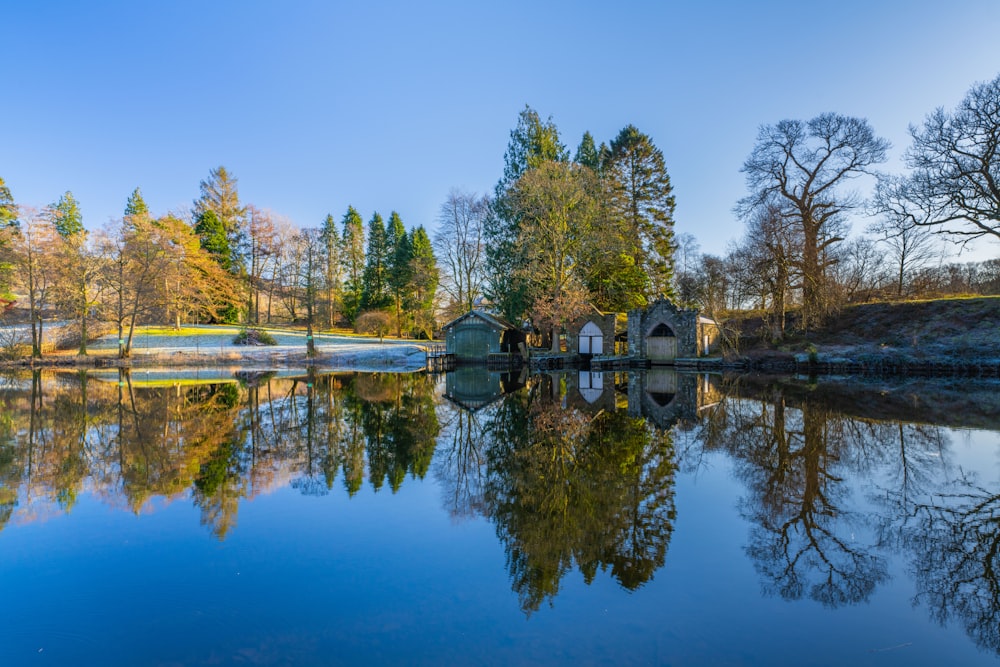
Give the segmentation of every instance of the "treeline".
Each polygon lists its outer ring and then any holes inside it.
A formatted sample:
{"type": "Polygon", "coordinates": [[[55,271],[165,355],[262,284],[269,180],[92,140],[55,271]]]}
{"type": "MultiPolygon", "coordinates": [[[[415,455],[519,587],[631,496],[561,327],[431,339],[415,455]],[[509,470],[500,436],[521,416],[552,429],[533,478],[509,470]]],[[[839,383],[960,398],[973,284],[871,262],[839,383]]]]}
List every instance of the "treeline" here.
{"type": "Polygon", "coordinates": [[[70,191],[42,211],[16,205],[9,190],[0,179],[0,295],[9,307],[18,298],[30,324],[32,357],[42,356],[46,320],[71,320],[81,355],[86,353],[93,322],[117,329],[120,357],[129,357],[136,323],[190,322],[260,324],[293,323],[328,327],[353,325],[374,333],[431,337],[436,326],[434,306],[439,274],[429,235],[421,225],[408,231],[396,211],[386,221],[376,212],[366,225],[352,206],[339,222],[328,214],[320,227],[299,229],[286,219],[240,201],[235,178],[220,166],[202,182],[190,216],[152,216],[138,187],[128,199],[122,217],[95,233],[85,229],[79,205],[70,191]]]}
{"type": "Polygon", "coordinates": [[[722,256],[701,255],[692,236],[679,239],[677,294],[680,301],[699,305],[719,319],[750,309],[764,316],[768,336],[774,341],[784,337],[786,313],[795,308],[801,316],[795,320],[807,331],[848,303],[961,294],[1000,294],[1000,259],[965,264],[946,261],[948,240],[961,246],[974,239],[1000,240],[1000,75],[990,82],[974,85],[954,111],[934,110],[921,125],[909,128],[912,142],[904,154],[905,174],[881,174],[875,168],[886,160],[889,143],[875,134],[867,120],[828,113],[807,121],[787,120],[760,128],[755,147],[743,165],[749,192],[734,209],[746,225],[744,235],[722,256]],[[863,235],[850,237],[849,215],[866,214],[871,221],[863,235]],[[867,199],[854,189],[859,180],[873,184],[867,199]]]}

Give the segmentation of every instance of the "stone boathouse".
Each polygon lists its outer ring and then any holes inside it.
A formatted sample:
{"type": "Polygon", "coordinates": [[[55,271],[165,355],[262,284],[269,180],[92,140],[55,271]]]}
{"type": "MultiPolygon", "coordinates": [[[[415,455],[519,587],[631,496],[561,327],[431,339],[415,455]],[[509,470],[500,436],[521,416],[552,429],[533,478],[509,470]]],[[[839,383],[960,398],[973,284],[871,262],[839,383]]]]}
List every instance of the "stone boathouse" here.
{"type": "Polygon", "coordinates": [[[713,351],[719,339],[719,327],[713,320],[700,316],[697,310],[679,308],[669,300],[661,298],[642,309],[635,309],[628,312],[628,345],[630,357],[645,360],[652,364],[673,364],[676,359],[695,358],[713,351]]]}

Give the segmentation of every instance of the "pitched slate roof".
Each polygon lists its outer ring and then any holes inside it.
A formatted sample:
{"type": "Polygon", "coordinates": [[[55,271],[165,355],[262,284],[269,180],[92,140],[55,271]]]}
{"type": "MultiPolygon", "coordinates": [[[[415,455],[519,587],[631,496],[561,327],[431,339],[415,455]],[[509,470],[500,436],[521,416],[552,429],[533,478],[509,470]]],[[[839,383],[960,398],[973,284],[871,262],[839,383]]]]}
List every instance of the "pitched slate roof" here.
{"type": "Polygon", "coordinates": [[[491,326],[504,330],[517,330],[517,327],[499,316],[495,316],[479,310],[472,310],[456,318],[441,327],[444,329],[448,329],[453,327],[465,319],[472,317],[477,317],[483,320],[491,326]]]}

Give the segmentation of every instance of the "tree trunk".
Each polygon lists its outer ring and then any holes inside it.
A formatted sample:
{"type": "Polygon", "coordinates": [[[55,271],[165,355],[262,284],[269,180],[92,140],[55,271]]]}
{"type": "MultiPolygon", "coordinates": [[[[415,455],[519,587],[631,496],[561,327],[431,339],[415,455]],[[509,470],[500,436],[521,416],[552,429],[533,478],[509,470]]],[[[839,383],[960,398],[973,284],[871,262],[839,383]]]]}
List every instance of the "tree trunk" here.
{"type": "Polygon", "coordinates": [[[802,312],[802,328],[808,332],[817,325],[821,308],[822,289],[819,262],[817,230],[814,224],[806,218],[803,229],[802,280],[803,305],[802,312]]]}
{"type": "Polygon", "coordinates": [[[80,322],[81,336],[81,340],[78,354],[81,356],[87,356],[87,339],[88,335],[87,326],[87,317],[85,311],[81,318],[80,322]]]}

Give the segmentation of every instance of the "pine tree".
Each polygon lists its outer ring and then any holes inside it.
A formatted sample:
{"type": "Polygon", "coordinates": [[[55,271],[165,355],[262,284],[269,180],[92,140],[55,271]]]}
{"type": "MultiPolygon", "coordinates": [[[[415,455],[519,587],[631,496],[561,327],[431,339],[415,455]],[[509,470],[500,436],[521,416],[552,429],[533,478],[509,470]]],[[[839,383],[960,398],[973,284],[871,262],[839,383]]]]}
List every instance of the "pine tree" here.
{"type": "MultiPolygon", "coordinates": [[[[234,268],[232,262],[233,253],[223,223],[213,210],[205,210],[197,219],[194,230],[200,240],[201,248],[207,252],[224,271],[231,274],[234,268]]],[[[228,302],[224,304],[220,303],[216,309],[217,315],[209,315],[211,320],[232,323],[239,321],[239,308],[228,302]]]]}
{"type": "Polygon", "coordinates": [[[574,162],[591,169],[596,173],[600,173],[600,156],[596,147],[592,136],[589,131],[586,131],[576,152],[574,162]]]}
{"type": "Polygon", "coordinates": [[[320,231],[320,240],[323,252],[324,284],[326,295],[326,311],[328,328],[334,328],[336,321],[337,305],[341,297],[340,271],[341,257],[341,239],[333,216],[329,213],[325,218],[320,231]]]}
{"type": "Polygon", "coordinates": [[[210,171],[209,178],[200,182],[200,197],[194,201],[193,215],[196,221],[208,210],[215,213],[226,235],[230,252],[229,265],[234,272],[238,269],[241,263],[239,252],[241,237],[245,223],[246,207],[240,204],[237,185],[237,179],[229,174],[225,167],[221,166],[210,171]]]}
{"type": "Polygon", "coordinates": [[[58,201],[50,206],[50,213],[53,225],[57,232],[64,240],[85,232],[82,221],[82,215],[79,209],[79,205],[70,191],[67,191],[58,201]]]}
{"type": "Polygon", "coordinates": [[[672,295],[674,239],[673,233],[675,200],[662,153],[653,143],[649,136],[642,133],[632,125],[627,125],[611,143],[609,157],[603,171],[609,187],[611,209],[625,224],[629,236],[637,240],[635,255],[637,262],[651,277],[653,294],[672,295]]]}
{"type": "Polygon", "coordinates": [[[344,313],[348,320],[353,323],[360,309],[365,261],[365,239],[363,221],[357,210],[350,205],[342,220],[343,231],[341,259],[346,279],[344,287],[344,313]]]}
{"type": "Polygon", "coordinates": [[[387,278],[388,262],[391,250],[388,243],[388,235],[382,218],[376,211],[368,224],[368,240],[365,265],[362,278],[361,310],[381,309],[388,305],[390,301],[387,278]]]}
{"type": "Polygon", "coordinates": [[[434,303],[439,277],[439,271],[430,238],[423,226],[419,226],[411,232],[410,239],[411,259],[410,282],[407,291],[407,300],[403,306],[413,314],[414,329],[427,338],[431,338],[436,327],[434,319],[434,303]]]}
{"type": "Polygon", "coordinates": [[[388,289],[395,311],[397,336],[402,337],[402,325],[404,310],[404,302],[410,281],[411,273],[412,246],[411,239],[406,232],[400,217],[394,210],[390,216],[387,232],[387,246],[388,254],[387,281],[388,289]]]}
{"type": "Polygon", "coordinates": [[[228,271],[232,270],[232,253],[224,225],[216,213],[212,210],[205,210],[198,216],[194,229],[201,241],[201,247],[212,256],[215,260],[224,270],[228,271]]]}
{"type": "Polygon", "coordinates": [[[149,216],[149,210],[147,205],[142,196],[140,188],[136,187],[133,192],[128,198],[124,212],[125,217],[138,216],[149,216]]]}

